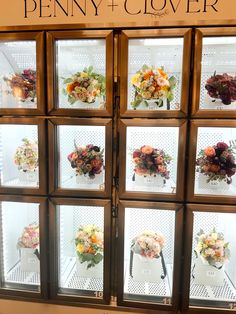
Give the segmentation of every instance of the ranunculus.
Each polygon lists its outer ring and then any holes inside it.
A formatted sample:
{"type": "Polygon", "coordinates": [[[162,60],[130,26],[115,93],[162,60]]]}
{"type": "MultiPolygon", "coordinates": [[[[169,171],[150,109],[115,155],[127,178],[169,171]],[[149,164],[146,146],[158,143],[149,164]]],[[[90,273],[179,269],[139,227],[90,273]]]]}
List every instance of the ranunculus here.
{"type": "Polygon", "coordinates": [[[147,154],[151,154],[153,152],[153,148],[150,146],[146,145],[141,148],[142,153],[147,154]]]}
{"type": "Polygon", "coordinates": [[[209,157],[211,157],[215,156],[216,152],[215,154],[215,149],[213,147],[209,146],[205,148],[204,151],[205,155],[209,157]]]}
{"type": "Polygon", "coordinates": [[[102,164],[101,160],[100,160],[95,159],[91,160],[91,163],[92,167],[98,167],[102,165],[102,164]]]}
{"type": "Polygon", "coordinates": [[[229,148],[229,147],[226,143],[222,142],[219,142],[216,144],[217,148],[218,148],[222,150],[225,150],[229,148]]]}
{"type": "Polygon", "coordinates": [[[133,153],[133,158],[140,157],[141,153],[140,150],[135,150],[133,153]]]}
{"type": "Polygon", "coordinates": [[[163,157],[161,156],[159,156],[155,158],[156,163],[159,165],[163,163],[163,157]]]}
{"type": "Polygon", "coordinates": [[[219,165],[211,164],[209,168],[209,172],[217,173],[220,169],[220,166],[219,165]]]}
{"type": "Polygon", "coordinates": [[[158,165],[158,170],[160,173],[164,173],[166,171],[166,167],[161,165],[158,165]]]}
{"type": "Polygon", "coordinates": [[[137,164],[142,160],[140,158],[136,157],[137,158],[133,158],[133,162],[136,164],[137,164]]]}

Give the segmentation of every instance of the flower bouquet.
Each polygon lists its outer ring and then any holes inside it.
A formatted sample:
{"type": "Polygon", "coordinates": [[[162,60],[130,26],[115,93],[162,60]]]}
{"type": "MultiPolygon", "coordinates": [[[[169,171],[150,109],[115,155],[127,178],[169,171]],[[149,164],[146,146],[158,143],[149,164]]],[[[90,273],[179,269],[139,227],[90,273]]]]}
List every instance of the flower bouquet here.
{"type": "MultiPolygon", "coordinates": [[[[149,106],[150,102],[155,105],[156,108],[159,108],[163,107],[165,102],[167,103],[167,109],[169,109],[170,103],[174,97],[173,90],[176,85],[176,79],[173,75],[169,78],[165,72],[163,67],[158,68],[153,66],[142,65],[142,68],[133,75],[131,79],[131,82],[135,90],[135,99],[131,102],[131,106],[135,109],[142,103],[147,107],[149,106]]],[[[155,109],[154,107],[149,109],[155,109]]]]}
{"type": "Polygon", "coordinates": [[[36,71],[31,69],[26,69],[21,73],[16,73],[10,77],[5,77],[3,78],[4,80],[8,85],[11,89],[11,94],[18,100],[22,102],[28,101],[35,102],[36,96],[36,71]]]}
{"type": "Polygon", "coordinates": [[[87,68],[85,68],[82,72],[78,72],[68,78],[64,78],[63,84],[66,85],[63,89],[63,94],[67,96],[68,102],[72,105],[77,102],[80,102],[80,104],[87,104],[91,105],[95,103],[98,98],[100,106],[101,97],[105,95],[105,84],[106,84],[104,76],[93,71],[93,67],[91,66],[87,68]]]}
{"type": "Polygon", "coordinates": [[[14,157],[14,161],[15,163],[18,167],[19,173],[19,177],[20,181],[26,181],[33,182],[38,181],[38,146],[37,142],[33,142],[26,138],[22,139],[23,144],[19,146],[16,150],[14,157]]]}
{"type": "MultiPolygon", "coordinates": [[[[134,172],[133,181],[137,180],[139,184],[139,178],[145,178],[145,183],[154,183],[158,186],[162,186],[166,179],[169,179],[170,172],[166,169],[168,165],[173,158],[167,154],[163,150],[147,145],[143,145],[141,148],[134,150],[132,155],[134,167],[134,172]]],[[[140,183],[143,183],[141,179],[140,183]]]]}
{"type": "Polygon", "coordinates": [[[132,240],[131,245],[130,268],[130,274],[133,279],[138,281],[160,282],[165,277],[166,273],[166,269],[162,252],[165,243],[165,239],[163,234],[148,230],[147,230],[137,236],[132,240]],[[161,275],[162,271],[162,267],[164,272],[164,276],[161,275]]]}
{"type": "Polygon", "coordinates": [[[22,271],[39,272],[40,267],[39,258],[39,225],[34,223],[30,224],[24,228],[21,236],[18,240],[17,247],[20,251],[20,266],[22,271]]]}
{"type": "Polygon", "coordinates": [[[103,259],[103,254],[104,246],[103,239],[104,237],[103,230],[97,226],[93,224],[88,224],[90,225],[80,226],[76,235],[75,242],[76,248],[76,252],[78,257],[79,263],[77,263],[78,268],[79,276],[85,277],[90,276],[97,278],[101,278],[103,271],[103,263],[101,263],[103,259]]]}
{"type": "Polygon", "coordinates": [[[74,143],[75,150],[67,156],[72,168],[74,168],[76,172],[77,183],[84,182],[80,179],[86,178],[85,183],[99,183],[102,179],[102,172],[104,168],[104,149],[101,150],[100,147],[96,146],[92,144],[89,144],[85,146],[81,146],[77,147],[74,143]],[[98,180],[95,181],[96,176],[98,180]]]}
{"type": "Polygon", "coordinates": [[[208,94],[211,98],[213,98],[212,102],[215,102],[219,98],[224,105],[229,105],[233,102],[236,101],[236,76],[234,77],[225,73],[221,75],[215,72],[214,75],[207,79],[205,86],[206,89],[208,94]]]}
{"type": "Polygon", "coordinates": [[[200,173],[200,179],[199,183],[201,188],[211,188],[218,187],[221,182],[221,186],[227,188],[232,182],[232,176],[235,175],[236,169],[235,159],[234,154],[234,150],[236,147],[235,141],[230,141],[230,146],[223,142],[219,142],[215,145],[206,147],[206,148],[201,150],[196,161],[196,167],[197,165],[196,171],[200,173]]]}
{"type": "Polygon", "coordinates": [[[225,242],[223,233],[216,231],[214,227],[210,233],[206,233],[201,229],[197,235],[195,239],[197,243],[194,251],[196,256],[195,271],[195,284],[203,284],[220,286],[223,285],[224,275],[223,267],[225,263],[229,260],[230,256],[229,243],[225,242]]]}

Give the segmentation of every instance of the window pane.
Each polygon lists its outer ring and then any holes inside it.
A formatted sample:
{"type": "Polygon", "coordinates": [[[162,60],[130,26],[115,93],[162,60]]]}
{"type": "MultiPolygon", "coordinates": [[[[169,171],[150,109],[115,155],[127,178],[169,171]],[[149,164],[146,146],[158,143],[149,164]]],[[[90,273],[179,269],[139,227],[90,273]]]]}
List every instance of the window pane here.
{"type": "Polygon", "coordinates": [[[125,233],[124,237],[125,241],[124,248],[124,298],[127,300],[133,300],[147,302],[170,304],[172,296],[173,274],[174,244],[175,220],[175,212],[170,210],[165,210],[141,208],[125,208],[125,233]]]}
{"type": "Polygon", "coordinates": [[[106,43],[104,39],[88,40],[83,39],[79,40],[59,40],[56,42],[57,74],[58,98],[58,108],[93,109],[105,109],[105,94],[106,84],[105,80],[106,66],[106,43]]]}
{"type": "Polygon", "coordinates": [[[236,293],[236,270],[235,266],[236,262],[236,247],[235,236],[236,214],[231,213],[203,212],[194,212],[194,223],[193,232],[191,277],[190,296],[190,305],[194,306],[232,309],[235,307],[236,293]]]}
{"type": "Polygon", "coordinates": [[[88,296],[98,298],[103,298],[103,268],[104,262],[103,258],[104,250],[104,208],[95,206],[79,206],[59,205],[57,209],[58,224],[57,235],[59,246],[58,245],[59,262],[59,292],[66,294],[73,294],[83,296],[88,296]]]}
{"type": "Polygon", "coordinates": [[[176,110],[180,109],[181,94],[182,76],[183,39],[184,38],[158,38],[154,39],[129,39],[128,56],[128,109],[145,110],[176,110]]]}
{"type": "Polygon", "coordinates": [[[4,288],[8,288],[20,290],[27,290],[40,291],[40,264],[39,235],[39,204],[18,202],[2,202],[0,210],[1,225],[0,232],[1,230],[2,245],[0,248],[1,252],[1,256],[3,263],[1,269],[2,284],[4,288]],[[17,224],[16,221],[16,216],[17,218],[17,224]]]}
{"type": "Polygon", "coordinates": [[[58,126],[58,134],[59,174],[59,187],[69,189],[96,190],[104,190],[105,172],[105,126],[66,126],[58,126]]]}
{"type": "Polygon", "coordinates": [[[37,108],[36,81],[36,41],[6,41],[4,42],[0,42],[0,108],[37,108]]]}
{"type": "Polygon", "coordinates": [[[0,162],[1,184],[4,187],[26,187],[33,188],[39,186],[39,165],[38,142],[38,125],[29,125],[5,124],[0,126],[0,162]]]}

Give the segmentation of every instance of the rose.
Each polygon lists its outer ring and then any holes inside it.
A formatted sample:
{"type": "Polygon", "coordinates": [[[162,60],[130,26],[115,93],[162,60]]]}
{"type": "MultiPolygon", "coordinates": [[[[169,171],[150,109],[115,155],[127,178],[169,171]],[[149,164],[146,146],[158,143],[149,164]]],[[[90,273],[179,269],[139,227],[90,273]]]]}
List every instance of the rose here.
{"type": "Polygon", "coordinates": [[[157,156],[159,157],[155,158],[156,163],[159,165],[163,163],[163,157],[161,156],[157,156]]]}
{"type": "Polygon", "coordinates": [[[204,149],[204,154],[209,157],[212,157],[216,155],[215,149],[213,147],[209,146],[208,147],[204,149]]]}
{"type": "Polygon", "coordinates": [[[226,143],[222,142],[218,142],[216,145],[218,149],[225,150],[229,148],[229,147],[226,143]]]}
{"type": "Polygon", "coordinates": [[[133,158],[140,157],[141,153],[140,150],[135,150],[133,153],[133,158]]]}
{"type": "Polygon", "coordinates": [[[220,170],[220,166],[215,164],[211,164],[209,167],[208,171],[211,172],[216,173],[220,170]]]}
{"type": "Polygon", "coordinates": [[[146,145],[141,148],[141,152],[145,154],[152,154],[153,150],[154,149],[150,146],[146,145]]]}
{"type": "Polygon", "coordinates": [[[102,161],[100,160],[94,159],[90,161],[92,162],[91,163],[92,167],[97,168],[101,166],[102,165],[102,161]]]}

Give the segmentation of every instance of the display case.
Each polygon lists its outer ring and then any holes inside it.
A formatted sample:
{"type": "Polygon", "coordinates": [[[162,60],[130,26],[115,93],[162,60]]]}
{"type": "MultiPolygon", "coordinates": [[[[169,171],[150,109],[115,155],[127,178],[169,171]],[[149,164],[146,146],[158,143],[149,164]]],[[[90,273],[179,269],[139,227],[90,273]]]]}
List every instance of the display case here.
{"type": "Polygon", "coordinates": [[[113,103],[113,36],[112,31],[77,31],[65,32],[47,32],[48,55],[47,53],[49,67],[47,73],[49,78],[48,82],[49,100],[49,110],[50,114],[65,115],[96,116],[111,116],[113,103]]]}
{"type": "Polygon", "coordinates": [[[236,212],[234,206],[208,205],[197,205],[191,204],[187,206],[187,239],[186,244],[187,252],[186,256],[185,273],[186,280],[190,281],[190,287],[188,290],[189,284],[185,281],[185,296],[189,295],[189,301],[185,299],[185,308],[189,302],[189,307],[193,308],[218,309],[226,310],[235,310],[236,290],[236,283],[235,260],[236,256],[235,229],[236,212]]]}
{"type": "Polygon", "coordinates": [[[181,238],[182,226],[182,206],[175,204],[142,202],[120,201],[119,213],[120,225],[119,230],[120,234],[119,251],[119,268],[118,272],[119,288],[118,303],[123,305],[147,307],[147,302],[152,307],[161,309],[176,308],[178,303],[176,286],[178,286],[180,261],[181,243],[176,241],[181,238]]]}
{"type": "Polygon", "coordinates": [[[108,196],[111,192],[111,168],[112,152],[111,119],[58,119],[56,118],[49,121],[50,161],[49,170],[51,174],[49,182],[50,192],[55,195],[96,196],[108,196]]]}
{"type": "Polygon", "coordinates": [[[236,64],[235,58],[236,36],[236,28],[229,28],[225,29],[221,28],[213,28],[209,29],[197,29],[195,35],[195,51],[194,68],[192,102],[192,115],[195,117],[216,117],[221,118],[226,117],[230,118],[235,117],[236,101],[235,89],[236,85],[236,79],[234,70],[233,70],[236,64]]]}
{"type": "Polygon", "coordinates": [[[182,117],[186,115],[188,104],[188,89],[190,62],[191,30],[187,29],[169,30],[136,30],[122,31],[120,51],[121,56],[119,70],[120,68],[121,105],[121,115],[124,117],[130,116],[141,117],[182,117]]]}
{"type": "Polygon", "coordinates": [[[4,295],[20,295],[24,296],[29,295],[36,298],[46,297],[47,292],[46,288],[47,283],[45,278],[47,271],[47,250],[45,244],[47,234],[45,230],[47,225],[46,218],[46,199],[42,197],[24,197],[12,196],[0,196],[0,241],[1,245],[0,271],[0,293],[4,295]],[[15,219],[17,215],[17,224],[15,219]]]}
{"type": "Polygon", "coordinates": [[[183,140],[186,130],[186,125],[184,121],[180,120],[153,120],[137,119],[135,120],[121,120],[120,127],[120,143],[121,147],[120,154],[120,161],[124,166],[120,168],[120,198],[134,198],[157,199],[161,200],[166,199],[176,199],[181,200],[183,197],[183,173],[185,149],[185,144],[183,140]]]}
{"type": "Polygon", "coordinates": [[[26,33],[1,33],[0,38],[0,114],[13,114],[36,115],[43,114],[45,111],[45,104],[43,80],[44,68],[44,59],[41,53],[44,49],[43,33],[39,32],[30,32],[26,33]]]}
{"type": "Polygon", "coordinates": [[[110,231],[111,205],[109,200],[80,200],[53,198],[51,204],[50,226],[53,226],[51,240],[51,252],[53,252],[52,258],[51,287],[54,297],[61,299],[81,299],[79,301],[105,303],[109,302],[110,293],[109,280],[110,274],[109,270],[110,248],[110,239],[111,229],[110,231]]]}
{"type": "Polygon", "coordinates": [[[1,141],[0,150],[0,163],[1,167],[0,168],[1,180],[0,191],[6,193],[38,194],[46,193],[46,175],[45,154],[45,122],[38,118],[31,119],[29,118],[0,118],[0,143],[1,141]]]}
{"type": "Polygon", "coordinates": [[[230,204],[235,201],[236,191],[235,167],[236,141],[236,125],[234,120],[223,120],[219,121],[207,120],[192,120],[190,137],[191,139],[190,147],[189,174],[188,178],[190,183],[188,187],[188,195],[190,201],[221,202],[228,203],[230,204]]]}

